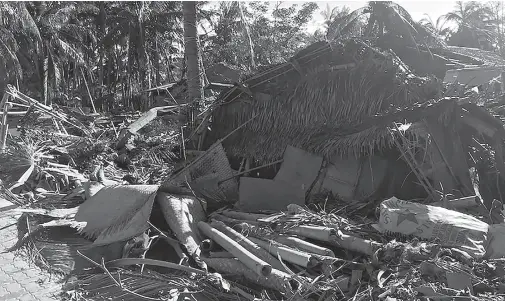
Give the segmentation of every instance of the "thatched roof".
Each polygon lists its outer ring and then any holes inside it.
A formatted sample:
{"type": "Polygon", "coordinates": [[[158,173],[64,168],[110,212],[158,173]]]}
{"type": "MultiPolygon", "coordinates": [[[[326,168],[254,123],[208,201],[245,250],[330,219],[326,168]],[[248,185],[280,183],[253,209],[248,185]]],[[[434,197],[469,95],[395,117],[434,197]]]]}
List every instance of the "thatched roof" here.
{"type": "Polygon", "coordinates": [[[462,47],[456,46],[447,46],[443,48],[431,49],[434,53],[438,53],[446,58],[454,61],[461,64],[465,67],[478,66],[505,66],[505,60],[496,53],[475,48],[462,47]]]}
{"type": "Polygon", "coordinates": [[[348,154],[361,155],[392,144],[390,136],[385,126],[371,126],[353,133],[348,130],[358,127],[377,114],[383,114],[397,108],[409,107],[438,96],[438,84],[431,79],[416,77],[392,54],[381,52],[357,40],[349,40],[334,43],[318,42],[301,51],[287,63],[272,66],[266,70],[247,79],[239,86],[222,93],[220,100],[223,104],[214,111],[211,140],[219,139],[256,116],[238,131],[225,140],[223,144],[226,150],[233,155],[253,158],[263,162],[271,161],[281,156],[285,148],[289,144],[321,155],[348,154]]]}

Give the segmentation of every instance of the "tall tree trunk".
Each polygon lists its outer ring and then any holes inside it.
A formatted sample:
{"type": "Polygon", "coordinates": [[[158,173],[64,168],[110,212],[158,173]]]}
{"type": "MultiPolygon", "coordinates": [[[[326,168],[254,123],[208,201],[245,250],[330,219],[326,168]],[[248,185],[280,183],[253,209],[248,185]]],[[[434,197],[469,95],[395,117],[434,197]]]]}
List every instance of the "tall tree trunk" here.
{"type": "Polygon", "coordinates": [[[49,67],[49,59],[45,57],[43,60],[43,92],[44,104],[47,105],[48,103],[48,93],[49,87],[48,87],[49,67]]]}
{"type": "MultiPolygon", "coordinates": [[[[102,97],[103,95],[103,90],[102,86],[104,85],[104,63],[105,49],[102,43],[99,49],[99,83],[100,87],[99,92],[99,96],[102,97]]],[[[100,7],[99,5],[100,10],[99,15],[99,21],[100,40],[101,38],[102,40],[105,35],[105,27],[106,17],[105,6],[105,2],[100,2],[100,7]]]]}
{"type": "Polygon", "coordinates": [[[155,42],[155,49],[156,47],[155,54],[155,59],[154,57],[155,63],[155,67],[154,65],[155,71],[155,86],[161,85],[160,84],[161,80],[160,77],[160,62],[161,58],[160,51],[158,44],[158,39],[156,39],[155,42]]]}
{"type": "Polygon", "coordinates": [[[183,4],[184,32],[185,52],[185,58],[187,69],[187,76],[188,96],[190,104],[187,113],[188,120],[191,124],[193,120],[194,107],[194,101],[200,98],[201,85],[198,55],[196,13],[196,2],[186,1],[183,4]]]}
{"type": "Polygon", "coordinates": [[[249,48],[251,59],[251,66],[254,70],[256,67],[255,60],[254,47],[251,36],[250,37],[249,27],[243,11],[242,2],[240,1],[235,2],[237,3],[240,12],[241,20],[241,21],[243,25],[246,36],[248,39],[249,48]]]}

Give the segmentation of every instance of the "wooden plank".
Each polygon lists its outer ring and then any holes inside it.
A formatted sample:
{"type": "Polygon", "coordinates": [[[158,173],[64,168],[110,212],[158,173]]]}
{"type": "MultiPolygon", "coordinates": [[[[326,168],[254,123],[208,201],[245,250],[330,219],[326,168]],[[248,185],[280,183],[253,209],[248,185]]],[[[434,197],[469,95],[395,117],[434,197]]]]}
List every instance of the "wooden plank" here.
{"type": "Polygon", "coordinates": [[[6,145],[6,141],[8,130],[9,124],[8,126],[7,120],[8,112],[11,107],[10,103],[6,103],[3,107],[3,113],[0,124],[0,151],[4,152],[6,145]]]}
{"type": "Polygon", "coordinates": [[[4,93],[4,94],[1,101],[0,102],[0,110],[2,110],[4,106],[9,99],[10,95],[6,93],[4,93]]]}
{"type": "Polygon", "coordinates": [[[133,134],[134,134],[152,121],[157,117],[157,112],[159,111],[155,108],[153,108],[146,112],[138,119],[134,122],[128,126],[128,131],[133,134]]]}
{"type": "Polygon", "coordinates": [[[128,131],[134,134],[145,126],[151,122],[158,116],[158,112],[163,112],[165,113],[180,108],[180,107],[181,106],[178,105],[174,106],[167,106],[151,108],[151,109],[144,113],[134,122],[128,126],[128,131]]]}

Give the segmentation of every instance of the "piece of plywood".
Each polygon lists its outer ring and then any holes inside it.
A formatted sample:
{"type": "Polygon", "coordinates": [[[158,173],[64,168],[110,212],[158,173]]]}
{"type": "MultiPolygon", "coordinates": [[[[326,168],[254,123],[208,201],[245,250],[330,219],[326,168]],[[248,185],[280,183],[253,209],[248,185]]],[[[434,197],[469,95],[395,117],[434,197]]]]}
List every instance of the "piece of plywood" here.
{"type": "Polygon", "coordinates": [[[305,191],[300,188],[296,188],[287,183],[264,179],[245,177],[240,178],[239,199],[239,208],[244,211],[249,212],[258,212],[264,210],[273,210],[275,211],[286,210],[287,205],[292,204],[305,205],[305,191]]]}
{"type": "Polygon", "coordinates": [[[293,186],[301,188],[303,191],[307,191],[315,180],[320,170],[323,158],[309,153],[301,149],[293,147],[288,145],[283,156],[283,162],[280,169],[274,179],[274,181],[279,181],[290,184],[293,186]]]}

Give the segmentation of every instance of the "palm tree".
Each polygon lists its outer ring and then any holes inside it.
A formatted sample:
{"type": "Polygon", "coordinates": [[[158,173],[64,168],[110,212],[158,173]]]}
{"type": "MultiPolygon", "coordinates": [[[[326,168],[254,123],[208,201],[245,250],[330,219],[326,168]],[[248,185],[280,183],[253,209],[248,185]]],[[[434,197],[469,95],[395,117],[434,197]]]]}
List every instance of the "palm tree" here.
{"type": "Polygon", "coordinates": [[[175,39],[181,32],[178,26],[181,15],[178,2],[126,2],[122,3],[117,3],[109,9],[106,16],[107,32],[98,45],[122,56],[116,59],[117,63],[124,62],[123,66],[118,66],[122,71],[125,77],[124,85],[123,89],[126,93],[125,97],[129,98],[132,96],[136,85],[136,90],[140,90],[150,85],[154,72],[155,66],[159,65],[160,55],[159,57],[160,49],[158,41],[164,39],[175,39]]]}
{"type": "Polygon", "coordinates": [[[356,18],[349,24],[343,22],[351,12],[348,6],[330,8],[329,4],[327,4],[326,8],[321,14],[324,19],[324,25],[326,29],[326,39],[332,40],[338,37],[358,36],[365,23],[362,18],[356,18]]]}
{"type": "Polygon", "coordinates": [[[455,10],[446,14],[445,17],[448,21],[452,21],[456,22],[458,26],[471,26],[472,24],[476,24],[480,23],[481,19],[486,16],[486,9],[479,3],[475,1],[461,2],[463,1],[457,1],[455,5],[455,10]]]}
{"type": "MultiPolygon", "coordinates": [[[[189,102],[191,103],[201,98],[201,81],[199,64],[198,45],[197,40],[198,38],[197,33],[196,2],[185,1],[183,4],[184,36],[185,48],[185,58],[187,69],[187,81],[189,102]]],[[[189,121],[191,122],[193,118],[193,110],[190,109],[187,116],[189,121]]],[[[194,107],[192,103],[189,107],[194,107]]]]}
{"type": "Polygon", "coordinates": [[[455,22],[458,27],[457,31],[453,34],[449,40],[450,44],[459,46],[474,47],[482,48],[486,49],[490,48],[491,41],[493,38],[493,22],[490,17],[491,11],[488,7],[478,2],[474,1],[467,2],[457,1],[455,6],[455,10],[445,15],[445,18],[449,21],[455,22]]]}
{"type": "Polygon", "coordinates": [[[18,80],[22,79],[22,67],[17,55],[19,49],[19,45],[14,35],[12,30],[9,30],[9,25],[13,24],[14,20],[12,20],[11,15],[6,15],[5,12],[10,10],[9,4],[3,1],[0,5],[0,68],[1,80],[0,89],[3,90],[7,83],[9,83],[14,80],[18,80]],[[14,69],[14,73],[8,72],[14,69]]]}
{"type": "MultiPolygon", "coordinates": [[[[370,1],[367,6],[358,9],[350,13],[346,16],[338,20],[338,24],[334,26],[340,30],[340,35],[347,32],[356,25],[356,21],[364,15],[368,15],[368,19],[364,33],[365,37],[376,37],[380,39],[388,38],[400,38],[403,44],[417,47],[418,42],[426,40],[428,38],[436,38],[422,26],[413,20],[410,14],[402,6],[390,1],[370,1]]],[[[339,34],[333,34],[333,36],[339,36],[339,34]]]]}
{"type": "Polygon", "coordinates": [[[19,45],[16,50],[16,56],[26,72],[33,75],[36,82],[42,87],[44,103],[49,102],[50,87],[57,89],[60,83],[64,65],[70,63],[76,66],[84,65],[84,58],[81,50],[76,46],[87,30],[77,25],[69,22],[76,10],[76,6],[72,3],[42,2],[13,2],[11,3],[3,3],[2,8],[3,20],[10,19],[11,23],[4,28],[8,29],[19,45]]]}
{"type": "Polygon", "coordinates": [[[425,19],[424,17],[421,21],[420,19],[420,24],[424,26],[427,30],[438,36],[442,37],[445,41],[451,33],[451,29],[447,25],[447,21],[448,21],[445,16],[441,16],[437,18],[435,22],[432,19],[429,15],[425,14],[425,19]]]}

